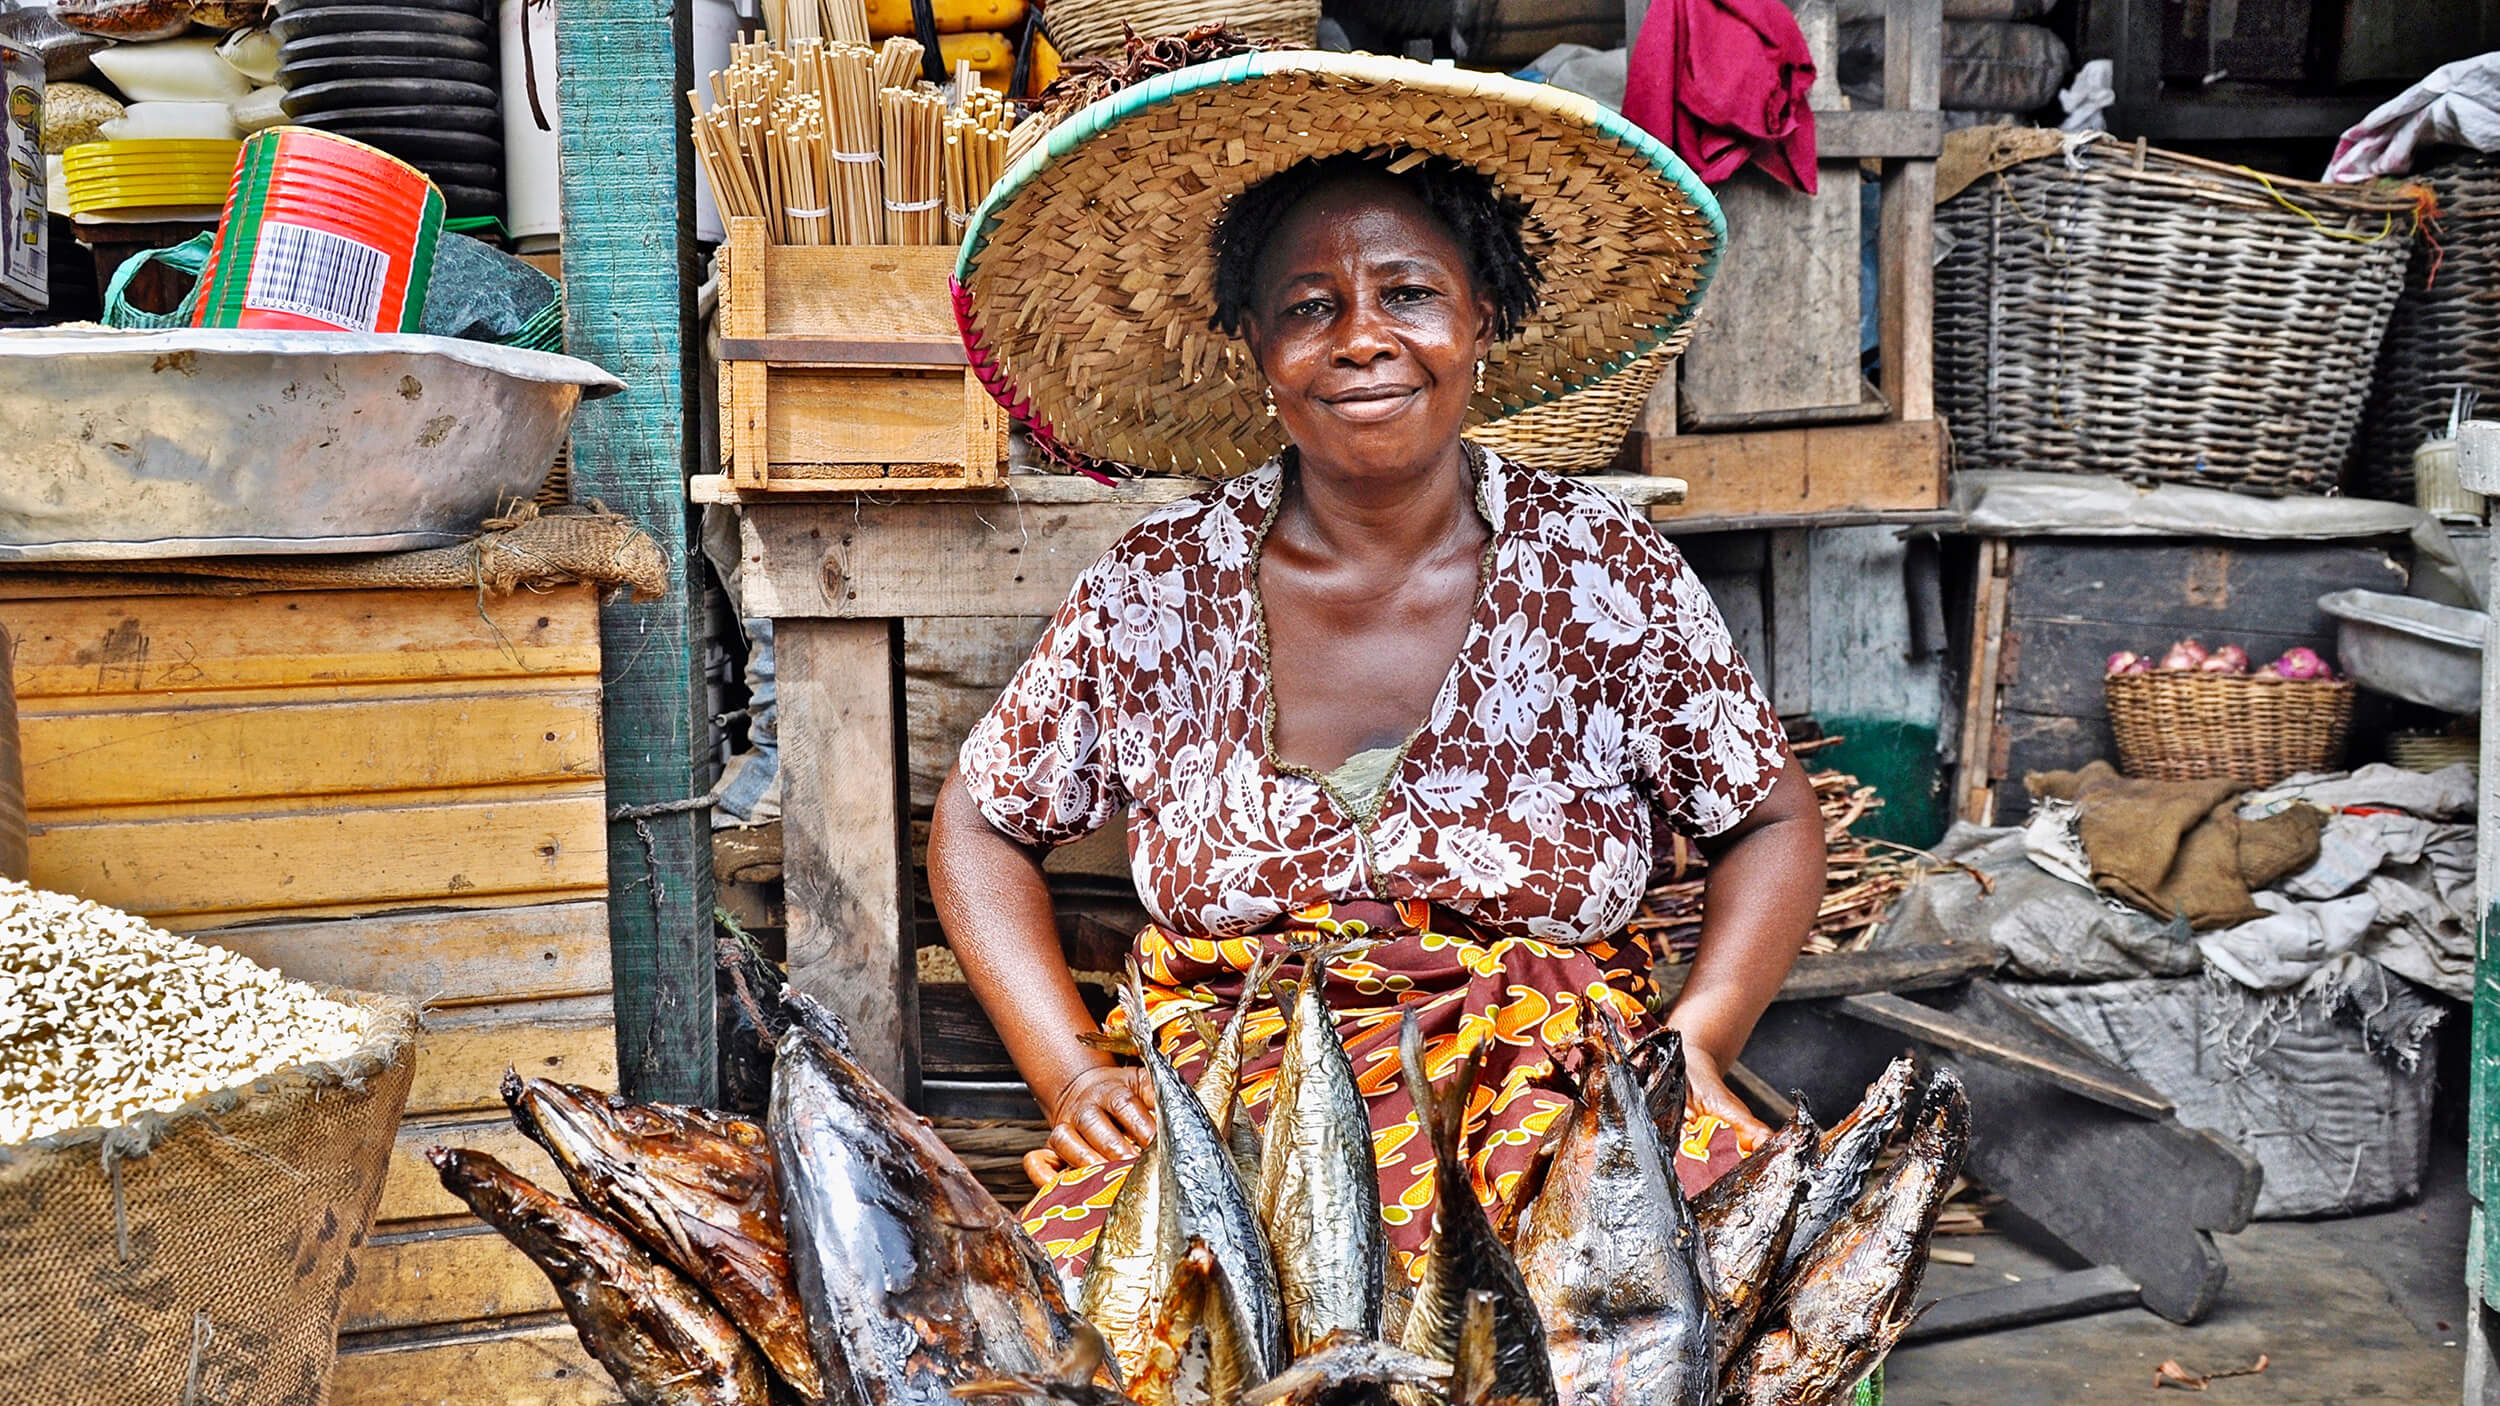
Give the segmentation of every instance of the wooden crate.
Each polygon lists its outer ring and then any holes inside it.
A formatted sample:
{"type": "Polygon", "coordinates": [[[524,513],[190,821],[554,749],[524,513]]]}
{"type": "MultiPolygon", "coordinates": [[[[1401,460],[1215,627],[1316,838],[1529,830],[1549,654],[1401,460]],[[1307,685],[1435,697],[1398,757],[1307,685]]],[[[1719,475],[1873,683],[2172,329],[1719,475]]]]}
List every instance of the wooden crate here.
{"type": "Polygon", "coordinates": [[[779,246],[768,243],[764,220],[735,219],[722,258],[720,381],[722,456],[732,486],[743,492],[980,488],[1002,481],[1007,428],[999,406],[971,370],[957,329],[949,288],[955,254],[951,246],[779,246]]]}
{"type": "Polygon", "coordinates": [[[308,982],[402,994],[423,1004],[414,1081],[372,1233],[349,1292],[334,1406],[526,1401],[572,1406],[621,1400],[563,1323],[548,1279],[442,1190],[422,1152],[435,1144],[481,1146],[532,1178],[555,1183],[553,1167],[504,1120],[498,1085],[504,1068],[613,1088],[617,1069],[609,958],[597,601],[589,586],[483,601],[475,591],[264,591],[235,597],[154,593],[81,580],[0,574],[0,622],[16,640],[35,882],[130,909],[308,982]]]}

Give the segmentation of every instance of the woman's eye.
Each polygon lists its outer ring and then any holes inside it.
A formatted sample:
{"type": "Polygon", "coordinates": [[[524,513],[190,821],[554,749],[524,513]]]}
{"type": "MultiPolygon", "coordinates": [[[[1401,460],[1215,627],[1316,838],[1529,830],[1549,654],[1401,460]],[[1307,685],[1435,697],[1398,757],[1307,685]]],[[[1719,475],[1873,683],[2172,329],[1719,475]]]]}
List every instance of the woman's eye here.
{"type": "Polygon", "coordinates": [[[1422,301],[1436,296],[1437,290],[1424,285],[1406,285],[1390,289],[1386,296],[1386,301],[1393,303],[1409,303],[1422,301]]]}
{"type": "Polygon", "coordinates": [[[1296,318],[1327,316],[1330,306],[1327,300],[1319,298],[1309,298],[1291,304],[1284,310],[1285,316],[1296,318]]]}

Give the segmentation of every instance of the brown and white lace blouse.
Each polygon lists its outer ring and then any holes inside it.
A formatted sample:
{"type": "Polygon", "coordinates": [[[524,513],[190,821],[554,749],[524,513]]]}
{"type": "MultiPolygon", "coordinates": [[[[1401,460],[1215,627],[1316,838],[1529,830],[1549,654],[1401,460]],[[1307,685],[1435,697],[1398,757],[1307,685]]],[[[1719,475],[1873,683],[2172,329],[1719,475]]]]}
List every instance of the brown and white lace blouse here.
{"type": "Polygon", "coordinates": [[[1631,915],[1648,874],[1655,823],[1705,837],[1731,828],[1768,793],[1786,756],[1782,731],[1703,586],[1653,525],[1597,489],[1481,456],[1477,504],[1494,533],[1466,640],[1426,719],[1368,811],[1312,771],[1278,762],[1256,567],[1288,470],[1278,461],[1155,513],[1084,573],[1035,651],[961,749],[961,776],[983,813],[1000,832],[1027,843],[1059,845],[1091,832],[1126,807],[1134,878],[1142,900],[1165,928],[1222,936],[1257,931],[1282,914],[1320,901],[1427,899],[1499,927],[1554,941],[1583,942],[1610,935],[1631,915]]]}

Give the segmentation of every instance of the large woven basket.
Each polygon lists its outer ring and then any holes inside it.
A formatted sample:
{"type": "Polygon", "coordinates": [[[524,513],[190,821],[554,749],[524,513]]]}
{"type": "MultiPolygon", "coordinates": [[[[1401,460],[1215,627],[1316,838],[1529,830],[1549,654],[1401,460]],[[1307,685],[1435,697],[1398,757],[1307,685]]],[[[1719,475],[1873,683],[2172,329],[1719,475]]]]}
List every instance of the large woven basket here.
{"type": "Polygon", "coordinates": [[[2415,250],[2383,343],[2354,454],[2349,488],[2355,495],[2412,502],[2415,449],[2434,432],[2445,433],[2453,391],[2461,386],[2478,391],[2487,403],[2500,403],[2500,155],[2467,154],[2421,173],[2438,200],[2437,250],[2426,241],[2415,250]]]}
{"type": "Polygon", "coordinates": [[[1227,6],[1207,0],[1054,0],[1046,8],[1048,30],[1054,46],[1066,59],[1119,55],[1124,49],[1127,25],[1143,36],[1178,35],[1203,24],[1222,23],[1244,38],[1266,47],[1301,49],[1315,48],[1321,0],[1252,0],[1227,6]]]}
{"type": "Polygon", "coordinates": [[[1935,393],[1963,468],[2099,473],[2273,495],[2334,492],[2359,418],[2376,347],[2402,283],[2416,207],[2396,194],[2278,179],[2186,156],[2104,140],[2077,148],[2072,165],[2054,154],[1984,175],[1938,208],[1938,228],[1951,244],[1935,279],[1935,393]]]}
{"type": "Polygon", "coordinates": [[[1594,473],[1612,467],[1653,390],[1691,339],[1693,324],[1689,322],[1675,335],[1624,369],[1582,389],[1470,429],[1468,437],[1515,463],[1560,474],[1594,473]]]}
{"type": "Polygon", "coordinates": [[[2347,681],[2298,681],[2176,671],[2107,676],[2107,707],[2122,770],[2127,776],[2167,780],[2239,779],[2254,785],[2271,785],[2296,772],[2332,769],[2342,756],[2354,698],[2354,685],[2347,681]]]}

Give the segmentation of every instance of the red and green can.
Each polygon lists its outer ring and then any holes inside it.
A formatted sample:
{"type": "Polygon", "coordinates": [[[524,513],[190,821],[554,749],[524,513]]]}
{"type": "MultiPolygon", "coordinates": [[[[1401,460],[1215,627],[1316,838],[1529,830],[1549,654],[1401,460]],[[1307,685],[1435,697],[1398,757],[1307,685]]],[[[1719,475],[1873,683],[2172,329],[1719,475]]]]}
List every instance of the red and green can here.
{"type": "Polygon", "coordinates": [[[369,332],[417,332],[444,212],[443,197],[424,174],[394,157],[354,140],[306,128],[278,127],[253,134],[242,145],[223,216],[205,268],[193,325],[200,327],[369,332]]]}

